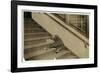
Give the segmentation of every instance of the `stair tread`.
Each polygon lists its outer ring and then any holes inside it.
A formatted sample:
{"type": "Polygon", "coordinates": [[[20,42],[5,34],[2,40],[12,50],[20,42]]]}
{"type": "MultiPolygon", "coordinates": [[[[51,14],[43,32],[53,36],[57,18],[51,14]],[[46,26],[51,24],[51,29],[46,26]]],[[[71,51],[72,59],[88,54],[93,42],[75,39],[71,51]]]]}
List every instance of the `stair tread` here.
{"type": "Polygon", "coordinates": [[[43,46],[48,45],[54,43],[54,41],[50,40],[52,41],[48,41],[43,43],[36,44],[32,45],[34,44],[29,45],[25,46],[27,45],[24,46],[26,50],[27,49],[30,48],[43,46]]]}
{"type": "Polygon", "coordinates": [[[24,29],[25,29],[29,28],[27,29],[35,27],[36,28],[41,28],[41,26],[37,24],[34,23],[34,25],[31,21],[30,23],[24,23],[24,29]]]}
{"type": "Polygon", "coordinates": [[[74,59],[79,58],[72,53],[67,53],[69,54],[65,54],[57,58],[58,59],[74,59]]]}
{"type": "Polygon", "coordinates": [[[43,39],[42,39],[38,41],[36,40],[24,42],[24,45],[36,44],[43,43],[47,41],[43,39]]]}
{"type": "Polygon", "coordinates": [[[45,37],[50,38],[52,36],[49,35],[26,35],[28,36],[24,36],[25,41],[27,39],[38,39],[39,37],[39,41],[42,37],[47,38],[45,37]]]}
{"type": "Polygon", "coordinates": [[[46,32],[39,32],[37,33],[26,33],[23,35],[39,35],[46,34],[50,34],[46,32]]]}
{"type": "Polygon", "coordinates": [[[35,57],[32,59],[41,60],[54,59],[59,57],[65,54],[70,53],[70,51],[64,50],[65,49],[62,50],[58,53],[57,54],[55,49],[55,51],[53,51],[46,53],[43,54],[35,57]]]}
{"type": "Polygon", "coordinates": [[[25,59],[31,58],[42,54],[50,52],[55,50],[55,48],[47,50],[42,49],[34,52],[31,52],[27,54],[25,54],[25,59]]]}
{"type": "Polygon", "coordinates": [[[24,29],[28,29],[31,28],[29,29],[34,28],[42,28],[40,26],[34,25],[28,25],[26,26],[25,24],[24,29]]]}
{"type": "Polygon", "coordinates": [[[27,33],[34,33],[45,32],[44,30],[31,30],[29,31],[24,31],[25,35],[27,33]]]}
{"type": "Polygon", "coordinates": [[[52,36],[45,36],[43,37],[37,37],[24,39],[24,41],[28,41],[39,40],[44,39],[48,39],[52,36]]]}
{"type": "Polygon", "coordinates": [[[42,47],[37,47],[33,48],[35,47],[32,48],[24,49],[24,54],[28,54],[27,53],[36,51],[47,48],[49,47],[40,46],[42,47]]]}
{"type": "Polygon", "coordinates": [[[71,52],[67,50],[61,50],[61,52],[57,53],[56,58],[58,58],[65,54],[67,54],[71,52]]]}
{"type": "Polygon", "coordinates": [[[37,27],[35,28],[30,28],[24,29],[24,31],[28,31],[37,30],[44,30],[44,29],[37,27]]]}

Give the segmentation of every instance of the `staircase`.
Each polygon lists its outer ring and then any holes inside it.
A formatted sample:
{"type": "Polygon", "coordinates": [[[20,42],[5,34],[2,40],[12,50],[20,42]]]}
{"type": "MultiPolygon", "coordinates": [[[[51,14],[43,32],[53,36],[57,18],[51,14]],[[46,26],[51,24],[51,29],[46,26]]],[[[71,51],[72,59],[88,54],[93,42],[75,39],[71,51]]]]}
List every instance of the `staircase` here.
{"type": "Polygon", "coordinates": [[[89,47],[88,49],[89,45],[89,39],[84,36],[79,32],[75,29],[73,27],[69,26],[70,25],[66,23],[54,15],[50,13],[43,13],[33,12],[32,15],[32,19],[34,20],[42,27],[52,35],[55,35],[55,33],[58,37],[59,35],[59,37],[63,42],[65,47],[68,47],[65,49],[69,48],[68,49],[77,56],[79,57],[77,58],[89,58],[89,47]]]}
{"type": "Polygon", "coordinates": [[[56,58],[57,59],[66,59],[73,58],[71,59],[77,58],[79,58],[72,53],[72,52],[67,49],[61,49],[59,53],[56,53],[57,48],[50,48],[50,44],[51,46],[55,41],[51,39],[52,37],[52,35],[44,29],[33,20],[28,18],[24,19],[24,56],[25,60],[51,60],[56,58]]]}

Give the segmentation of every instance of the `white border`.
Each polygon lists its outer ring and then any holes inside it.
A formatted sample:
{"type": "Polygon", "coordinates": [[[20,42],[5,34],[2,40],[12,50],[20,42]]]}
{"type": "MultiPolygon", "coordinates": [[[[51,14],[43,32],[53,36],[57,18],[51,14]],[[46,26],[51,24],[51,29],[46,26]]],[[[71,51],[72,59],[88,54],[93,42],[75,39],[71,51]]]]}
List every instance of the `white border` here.
{"type": "Polygon", "coordinates": [[[90,9],[83,9],[69,8],[65,8],[51,7],[33,6],[27,6],[19,5],[18,8],[18,21],[16,22],[18,22],[17,26],[18,24],[18,29],[17,31],[18,35],[17,37],[18,41],[17,45],[18,44],[17,59],[18,60],[17,63],[18,61],[17,65],[18,63],[18,68],[31,67],[35,67],[46,66],[50,66],[65,65],[69,65],[84,64],[89,64],[94,63],[94,10],[90,9]],[[76,14],[79,13],[77,14],[81,13],[85,13],[89,15],[89,25],[90,23],[89,29],[90,27],[89,32],[90,30],[89,35],[90,36],[89,39],[90,39],[89,42],[89,58],[85,59],[74,59],[58,60],[43,60],[39,61],[41,60],[37,61],[24,61],[24,63],[22,59],[23,55],[23,31],[24,33],[23,28],[24,30],[23,25],[24,27],[22,20],[23,22],[23,10],[34,11],[40,11],[47,12],[45,11],[50,12],[73,12],[71,13],[75,12],[76,14]]]}

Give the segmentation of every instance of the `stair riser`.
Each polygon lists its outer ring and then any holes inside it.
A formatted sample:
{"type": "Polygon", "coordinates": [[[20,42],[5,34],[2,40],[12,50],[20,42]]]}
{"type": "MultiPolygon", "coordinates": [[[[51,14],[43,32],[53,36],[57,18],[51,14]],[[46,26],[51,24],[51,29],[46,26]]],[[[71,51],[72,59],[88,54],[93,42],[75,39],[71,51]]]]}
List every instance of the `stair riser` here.
{"type": "Polygon", "coordinates": [[[69,54],[65,54],[57,58],[58,59],[75,59],[79,58],[71,53],[67,53],[69,54]]]}
{"type": "Polygon", "coordinates": [[[46,35],[44,36],[50,35],[51,37],[51,35],[45,32],[40,32],[36,33],[37,32],[33,33],[24,33],[24,36],[35,36],[46,35]]]}
{"type": "Polygon", "coordinates": [[[43,29],[39,27],[35,28],[30,28],[32,29],[28,28],[30,29],[26,28],[28,29],[24,29],[24,31],[28,31],[37,30],[41,30],[42,32],[43,29]]]}
{"type": "Polygon", "coordinates": [[[27,25],[29,26],[24,26],[24,29],[28,29],[37,28],[42,28],[36,25],[31,25],[33,26],[27,25]]]}
{"type": "Polygon", "coordinates": [[[45,47],[50,47],[50,44],[44,44],[46,45],[35,46],[36,45],[30,46],[26,47],[28,46],[24,46],[24,48],[28,49],[29,48],[34,48],[45,47]]]}
{"type": "Polygon", "coordinates": [[[44,37],[46,36],[25,36],[24,39],[26,41],[31,41],[36,40],[49,39],[52,37],[48,36],[44,37]]]}
{"type": "Polygon", "coordinates": [[[55,52],[56,50],[42,54],[38,56],[36,56],[30,59],[33,60],[53,60],[55,57],[56,53],[55,52]]]}
{"type": "Polygon", "coordinates": [[[26,60],[31,60],[35,57],[48,53],[47,54],[50,52],[54,52],[55,49],[51,49],[51,50],[39,53],[37,53],[37,56],[34,52],[32,53],[31,51],[32,55],[26,54],[24,55],[26,56],[24,56],[26,60]]]}
{"type": "Polygon", "coordinates": [[[24,53],[25,55],[29,53],[32,53],[33,51],[33,53],[42,49],[44,50],[44,47],[37,47],[39,48],[34,48],[24,49],[24,53]]]}
{"type": "Polygon", "coordinates": [[[25,36],[24,39],[33,38],[33,39],[38,38],[47,37],[48,38],[52,38],[48,35],[37,35],[39,36],[35,35],[34,36],[30,35],[27,35],[29,36],[25,36]]]}
{"type": "Polygon", "coordinates": [[[35,33],[33,32],[37,33],[40,32],[44,32],[46,31],[40,29],[38,30],[32,30],[24,31],[24,33],[35,33]]]}
{"type": "Polygon", "coordinates": [[[30,41],[24,42],[24,45],[32,45],[33,43],[33,45],[46,42],[45,40],[41,40],[37,41],[38,40],[34,41],[30,41]]]}

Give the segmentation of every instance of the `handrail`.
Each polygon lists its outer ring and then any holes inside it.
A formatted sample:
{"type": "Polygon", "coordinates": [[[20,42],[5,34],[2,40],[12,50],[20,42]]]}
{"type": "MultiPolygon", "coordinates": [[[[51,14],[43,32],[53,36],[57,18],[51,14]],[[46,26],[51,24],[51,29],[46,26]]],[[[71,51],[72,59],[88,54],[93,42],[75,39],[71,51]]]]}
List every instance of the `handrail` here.
{"type": "Polygon", "coordinates": [[[58,18],[52,14],[50,14],[44,13],[54,20],[61,26],[72,33],[73,34],[78,38],[84,42],[85,44],[89,45],[89,40],[84,36],[78,32],[74,29],[67,25],[66,24],[66,23],[58,18]]]}
{"type": "MultiPolygon", "coordinates": [[[[75,26],[70,23],[69,22],[69,26],[70,26],[75,29],[77,29],[77,30],[80,34],[80,31],[82,35],[87,37],[88,38],[86,35],[83,30],[75,26]]],[[[65,22],[65,19],[60,17],[61,16],[55,15],[57,14],[52,14],[54,15],[64,22],[65,22]]]]}

